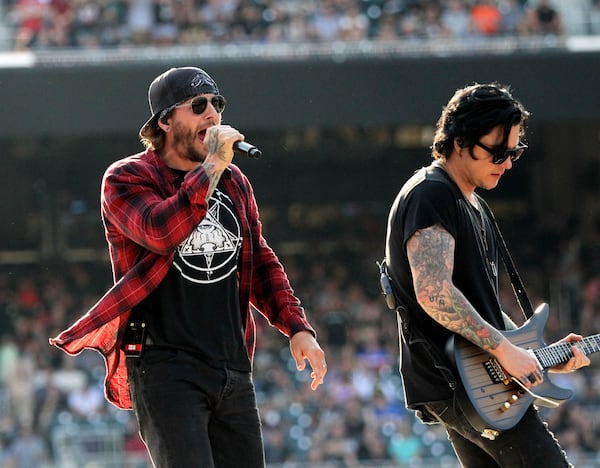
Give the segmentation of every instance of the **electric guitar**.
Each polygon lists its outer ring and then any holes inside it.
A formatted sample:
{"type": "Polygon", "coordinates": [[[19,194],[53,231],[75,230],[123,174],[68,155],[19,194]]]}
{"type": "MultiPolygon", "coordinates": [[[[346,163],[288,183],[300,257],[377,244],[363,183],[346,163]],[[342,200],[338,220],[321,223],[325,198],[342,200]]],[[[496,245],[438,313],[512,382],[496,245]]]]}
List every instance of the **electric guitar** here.
{"type": "Polygon", "coordinates": [[[544,303],[539,306],[531,317],[520,328],[501,332],[514,344],[527,349],[534,354],[543,368],[544,379],[542,383],[529,389],[506,373],[493,356],[462,337],[456,336],[454,342],[454,358],[465,392],[459,392],[461,406],[470,423],[485,437],[493,439],[503,430],[510,429],[519,422],[531,403],[541,406],[553,408],[557,407],[572,396],[572,391],[554,385],[548,376],[548,368],[567,362],[573,356],[572,347],[577,345],[586,355],[600,351],[600,334],[587,337],[577,343],[563,343],[546,346],[542,337],[543,329],[549,317],[549,306],[544,303]]]}

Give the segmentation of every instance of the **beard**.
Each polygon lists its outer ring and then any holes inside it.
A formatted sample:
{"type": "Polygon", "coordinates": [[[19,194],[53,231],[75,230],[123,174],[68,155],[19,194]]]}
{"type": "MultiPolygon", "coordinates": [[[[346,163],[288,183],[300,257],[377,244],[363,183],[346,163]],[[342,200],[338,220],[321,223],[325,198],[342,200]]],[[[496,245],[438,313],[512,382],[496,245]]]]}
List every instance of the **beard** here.
{"type": "Polygon", "coordinates": [[[178,123],[174,123],[172,128],[173,134],[174,148],[177,153],[183,158],[193,162],[204,162],[206,155],[206,151],[203,144],[201,150],[197,147],[198,133],[192,130],[184,127],[178,123]]]}

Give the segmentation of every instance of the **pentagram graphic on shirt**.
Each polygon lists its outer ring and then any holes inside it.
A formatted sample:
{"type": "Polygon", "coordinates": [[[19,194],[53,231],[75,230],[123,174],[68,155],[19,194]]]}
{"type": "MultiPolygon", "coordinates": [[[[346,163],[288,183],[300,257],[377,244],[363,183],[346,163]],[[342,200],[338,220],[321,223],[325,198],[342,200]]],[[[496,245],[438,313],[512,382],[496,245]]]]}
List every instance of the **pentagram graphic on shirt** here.
{"type": "Polygon", "coordinates": [[[238,254],[242,240],[240,223],[235,213],[233,203],[227,194],[217,188],[209,200],[209,207],[205,217],[185,241],[179,245],[174,261],[174,265],[185,279],[195,283],[209,284],[221,281],[236,270],[238,254]]]}

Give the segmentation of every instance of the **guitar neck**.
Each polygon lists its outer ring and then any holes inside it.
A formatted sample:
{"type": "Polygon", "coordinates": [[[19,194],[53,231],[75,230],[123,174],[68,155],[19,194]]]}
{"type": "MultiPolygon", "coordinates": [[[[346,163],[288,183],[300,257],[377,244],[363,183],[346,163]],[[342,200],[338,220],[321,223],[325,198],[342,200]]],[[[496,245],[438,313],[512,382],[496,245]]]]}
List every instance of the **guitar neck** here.
{"type": "Polygon", "coordinates": [[[563,343],[555,344],[533,350],[534,353],[540,363],[544,368],[548,368],[567,362],[573,355],[572,348],[576,347],[582,350],[587,355],[600,351],[600,334],[587,337],[577,342],[563,343]]]}

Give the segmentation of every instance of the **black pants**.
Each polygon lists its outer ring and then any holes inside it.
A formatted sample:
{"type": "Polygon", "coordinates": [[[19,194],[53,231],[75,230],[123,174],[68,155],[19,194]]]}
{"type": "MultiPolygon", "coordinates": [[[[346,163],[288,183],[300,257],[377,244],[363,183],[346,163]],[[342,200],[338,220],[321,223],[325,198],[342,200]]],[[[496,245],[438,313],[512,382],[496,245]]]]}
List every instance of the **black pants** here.
{"type": "Polygon", "coordinates": [[[225,369],[215,369],[202,362],[197,356],[181,351],[169,349],[147,348],[141,358],[128,358],[127,365],[134,410],[140,427],[140,434],[148,449],[154,466],[158,468],[238,468],[242,466],[249,468],[261,468],[265,466],[262,434],[254,387],[251,373],[225,369]]]}
{"type": "Polygon", "coordinates": [[[518,468],[530,468],[534,467],[553,468],[571,467],[567,460],[566,455],[533,406],[526,412],[520,422],[509,430],[505,431],[493,441],[483,437],[470,425],[459,406],[451,400],[425,404],[425,409],[436,419],[444,424],[453,447],[462,466],[468,468],[490,468],[495,467],[518,468]]]}

